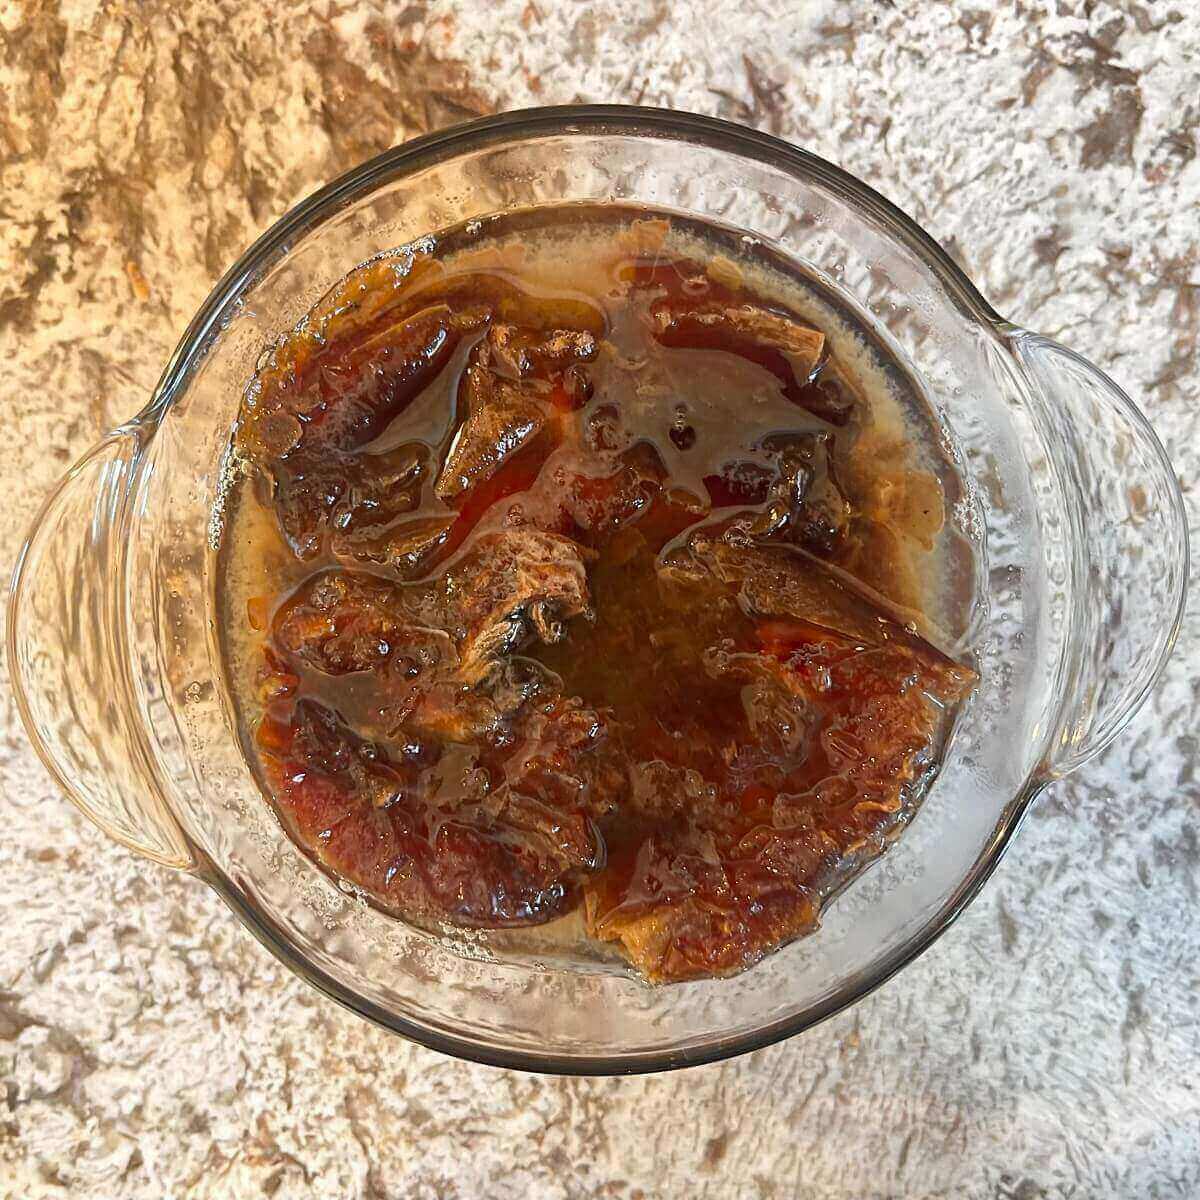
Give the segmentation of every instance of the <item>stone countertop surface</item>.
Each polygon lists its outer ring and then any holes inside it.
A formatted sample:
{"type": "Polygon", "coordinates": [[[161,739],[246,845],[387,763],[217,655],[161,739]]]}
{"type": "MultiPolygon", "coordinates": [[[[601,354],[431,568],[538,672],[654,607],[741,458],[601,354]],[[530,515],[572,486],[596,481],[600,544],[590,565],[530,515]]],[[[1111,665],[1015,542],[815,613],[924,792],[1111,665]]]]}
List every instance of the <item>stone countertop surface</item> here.
{"type": "MultiPolygon", "coordinates": [[[[0,906],[0,1198],[477,1197],[1047,1198],[1200,1196],[1200,938],[1196,683],[1200,631],[1190,619],[1163,682],[1131,728],[1100,758],[1047,792],[979,900],[928,953],[868,1000],[798,1039],[722,1064],[668,1075],[610,1080],[542,1077],[460,1063],[388,1036],[327,1002],[289,975],[200,883],[134,859],[84,822],[58,794],[26,743],[5,677],[0,684],[0,906]]],[[[700,0],[682,8],[659,0],[446,2],[21,0],[0,6],[0,392],[10,432],[0,441],[0,560],[7,571],[46,489],[103,431],[139,409],[190,316],[234,256],[285,209],[349,165],[422,131],[496,109],[581,100],[641,101],[722,115],[774,132],[839,163],[887,194],[941,240],[1001,312],[1064,341],[1114,374],[1145,407],[1178,467],[1195,532],[1200,471],[1200,15],[1191,1],[700,0]]]]}

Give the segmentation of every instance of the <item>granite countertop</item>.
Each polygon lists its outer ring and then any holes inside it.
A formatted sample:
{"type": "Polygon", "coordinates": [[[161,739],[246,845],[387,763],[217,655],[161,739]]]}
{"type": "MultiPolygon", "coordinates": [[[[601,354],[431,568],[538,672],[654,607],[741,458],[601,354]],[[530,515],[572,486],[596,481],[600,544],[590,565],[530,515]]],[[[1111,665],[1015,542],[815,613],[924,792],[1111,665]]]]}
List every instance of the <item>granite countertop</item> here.
{"type": "MultiPolygon", "coordinates": [[[[58,794],[25,741],[6,680],[0,681],[0,889],[5,927],[0,943],[0,1197],[552,1197],[973,1198],[1194,1197],[1200,1194],[1200,957],[1196,665],[1200,631],[1190,619],[1163,683],[1130,729],[1098,760],[1048,791],[980,899],[931,951],[867,1001],[796,1040],[723,1064],[654,1078],[546,1078],[464,1064],[390,1037],[334,1007],[288,975],[201,884],[134,859],[87,825],[58,794]]],[[[0,385],[9,432],[0,442],[0,560],[7,570],[45,490],[105,429],[139,409],[191,313],[244,244],[311,189],[364,157],[430,128],[496,109],[589,99],[672,105],[746,121],[811,148],[875,185],[939,237],[1003,313],[1063,340],[1113,373],[1146,408],[1178,467],[1195,531],[1200,460],[1200,86],[1200,18],[1190,0],[1026,0],[1010,2],[705,0],[688,9],[653,1],[484,0],[407,3],[32,0],[0,7],[0,385]]]]}

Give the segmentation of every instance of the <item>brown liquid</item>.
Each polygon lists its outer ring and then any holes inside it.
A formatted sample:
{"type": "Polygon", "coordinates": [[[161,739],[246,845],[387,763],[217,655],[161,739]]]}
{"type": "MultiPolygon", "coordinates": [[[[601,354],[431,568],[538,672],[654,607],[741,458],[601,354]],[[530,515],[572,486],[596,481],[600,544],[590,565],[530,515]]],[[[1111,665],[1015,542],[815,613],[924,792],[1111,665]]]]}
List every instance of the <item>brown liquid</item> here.
{"type": "Polygon", "coordinates": [[[800,282],[738,254],[729,233],[617,209],[571,209],[522,214],[441,236],[436,253],[383,257],[353,271],[277,349],[248,387],[234,447],[250,468],[233,501],[224,554],[227,663],[260,778],[295,839],[326,867],[403,916],[490,929],[543,923],[581,906],[590,936],[614,943],[650,980],[733,973],[816,923],[821,901],[876,855],[912,812],[936,768],[952,715],[974,678],[915,632],[954,625],[953,582],[965,549],[943,533],[946,493],[957,481],[913,431],[922,411],[880,388],[829,307],[819,328],[800,282]]]}

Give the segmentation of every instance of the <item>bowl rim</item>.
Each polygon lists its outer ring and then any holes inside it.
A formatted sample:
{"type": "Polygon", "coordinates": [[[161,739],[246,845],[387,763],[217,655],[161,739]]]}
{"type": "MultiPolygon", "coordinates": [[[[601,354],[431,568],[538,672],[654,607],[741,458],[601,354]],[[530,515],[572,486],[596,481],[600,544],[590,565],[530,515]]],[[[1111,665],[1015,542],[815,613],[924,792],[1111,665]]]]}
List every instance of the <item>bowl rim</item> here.
{"type": "MultiPolygon", "coordinates": [[[[258,237],[218,281],[184,332],[138,422],[153,427],[169,407],[224,326],[230,308],[256,278],[263,263],[292,245],[338,210],[384,184],[463,153],[495,145],[558,135],[634,134],[685,141],[730,152],[791,173],[803,173],[874,217],[893,238],[913,251],[974,320],[995,330],[1006,324],[943,247],[903,211],[866,184],[823,158],[768,134],[724,120],[684,111],[632,105],[586,104],[514,110],[464,123],[402,143],[358,165],[302,200],[258,237]]],[[[921,928],[879,962],[815,1005],[750,1031],[679,1048],[598,1055],[576,1055],[501,1047],[444,1032],[398,1015],[364,997],[306,958],[200,845],[188,838],[196,861],[195,874],[217,892],[249,931],[296,975],[335,1002],[384,1029],[444,1054],[492,1066],[561,1075],[618,1075],[657,1072],[717,1062],[785,1040],[833,1016],[867,996],[928,949],[955,921],[989,878],[1046,780],[1033,776],[1006,807],[989,840],[953,893],[921,928]]]]}
{"type": "Polygon", "coordinates": [[[280,248],[287,248],[341,207],[383,184],[468,151],[505,142],[523,141],[551,135],[622,133],[672,138],[731,152],[792,173],[803,172],[875,217],[892,237],[915,252],[976,321],[996,329],[1008,326],[943,246],[895,204],[867,184],[820,156],[753,128],[701,114],[649,106],[613,104],[577,104],[514,110],[455,125],[399,144],[345,172],[292,207],[253,242],[216,283],[184,331],[138,421],[151,421],[159,416],[219,332],[229,307],[253,280],[261,264],[280,248]]]}

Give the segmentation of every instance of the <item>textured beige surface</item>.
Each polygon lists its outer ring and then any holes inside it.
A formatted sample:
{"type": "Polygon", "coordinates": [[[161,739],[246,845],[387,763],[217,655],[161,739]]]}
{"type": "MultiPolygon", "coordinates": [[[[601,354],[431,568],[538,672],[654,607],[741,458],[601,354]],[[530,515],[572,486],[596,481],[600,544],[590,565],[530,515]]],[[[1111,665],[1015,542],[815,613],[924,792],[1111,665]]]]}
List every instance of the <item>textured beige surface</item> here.
{"type": "MultiPolygon", "coordinates": [[[[540,1078],[458,1063],[386,1036],[308,992],[258,947],[202,885],[133,860],[75,817],[34,760],[0,681],[0,1082],[0,1197],[821,1197],[1194,1197],[1200,1194],[1200,934],[1196,687],[1200,640],[1193,620],[1151,705],[1104,757],[1046,795],[986,892],[938,946],[873,997],[804,1037],[724,1065],[632,1081],[540,1078]]],[[[0,444],[0,560],[7,569],[44,490],[102,431],[140,407],[183,326],[217,276],[258,231],[316,185],[362,158],[427,128],[493,108],[588,99],[671,104],[747,121],[808,146],[875,184],[941,238],[1002,312],[1062,339],[1113,372],[1146,407],[1178,464],[1195,526],[1200,379],[1195,352],[1200,311],[1200,19],[1193,1],[965,3],[901,0],[840,4],[750,0],[698,4],[499,2],[357,5],[330,0],[25,3],[0,4],[0,388],[8,428],[0,444]]]]}

